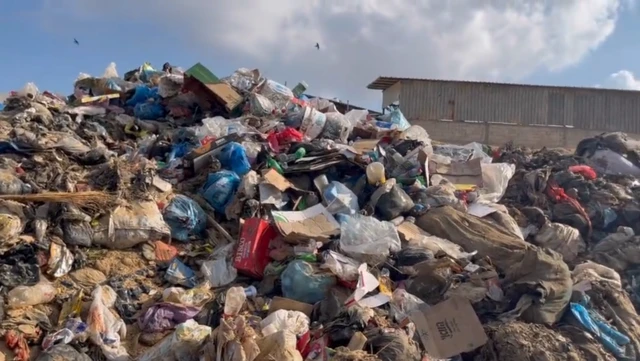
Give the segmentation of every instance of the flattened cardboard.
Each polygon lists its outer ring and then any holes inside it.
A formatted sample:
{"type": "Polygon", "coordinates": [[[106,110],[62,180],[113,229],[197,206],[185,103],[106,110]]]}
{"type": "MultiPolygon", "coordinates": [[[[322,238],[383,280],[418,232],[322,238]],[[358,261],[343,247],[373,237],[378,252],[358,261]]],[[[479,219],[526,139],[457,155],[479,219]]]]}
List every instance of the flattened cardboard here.
{"type": "Polygon", "coordinates": [[[270,169],[264,173],[263,176],[265,182],[268,183],[276,188],[281,192],[283,192],[290,188],[293,188],[293,184],[286,179],[285,177],[280,174],[274,169],[270,169]]]}
{"type": "Polygon", "coordinates": [[[434,306],[422,305],[419,309],[412,312],[410,318],[414,324],[427,353],[434,358],[447,359],[461,353],[471,351],[485,344],[488,338],[476,314],[468,300],[460,297],[453,297],[434,306]]]}
{"type": "Polygon", "coordinates": [[[466,162],[453,162],[449,164],[438,163],[431,160],[429,162],[429,170],[430,174],[438,174],[450,181],[451,183],[459,185],[474,185],[478,187],[482,187],[483,183],[481,161],[479,157],[466,162]]]}
{"type": "Polygon", "coordinates": [[[419,241],[423,236],[427,236],[429,234],[424,231],[419,227],[413,223],[405,221],[398,226],[397,230],[401,240],[410,244],[414,241],[419,241]]]}
{"type": "Polygon", "coordinates": [[[330,237],[339,235],[340,231],[340,225],[321,203],[302,211],[273,211],[272,214],[276,226],[286,241],[295,242],[313,239],[320,241],[328,241],[330,237]]]}
{"type": "Polygon", "coordinates": [[[273,298],[269,307],[269,314],[270,314],[278,310],[299,311],[310,317],[313,309],[313,305],[286,298],[276,296],[273,298]]]}

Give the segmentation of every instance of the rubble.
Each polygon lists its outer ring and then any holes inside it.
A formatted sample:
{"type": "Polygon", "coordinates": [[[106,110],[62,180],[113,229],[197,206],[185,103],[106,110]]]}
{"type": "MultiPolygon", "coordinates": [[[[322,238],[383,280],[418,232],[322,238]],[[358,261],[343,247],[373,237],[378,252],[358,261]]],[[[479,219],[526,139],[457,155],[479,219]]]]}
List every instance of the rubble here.
{"type": "Polygon", "coordinates": [[[396,102],[380,114],[357,108],[341,112],[330,100],[304,95],[309,85],[301,81],[293,90],[266,77],[258,70],[242,68],[222,79],[199,63],[185,70],[165,62],[160,71],[147,62],[119,77],[113,62],[100,78],[81,73],[68,97],[41,91],[32,83],[10,94],[0,110],[0,356],[8,360],[195,360],[236,361],[555,360],[640,360],[640,254],[638,250],[640,223],[640,142],[619,133],[607,133],[580,141],[575,151],[522,149],[511,143],[494,149],[478,143],[459,145],[436,143],[422,127],[409,123],[396,102]]]}

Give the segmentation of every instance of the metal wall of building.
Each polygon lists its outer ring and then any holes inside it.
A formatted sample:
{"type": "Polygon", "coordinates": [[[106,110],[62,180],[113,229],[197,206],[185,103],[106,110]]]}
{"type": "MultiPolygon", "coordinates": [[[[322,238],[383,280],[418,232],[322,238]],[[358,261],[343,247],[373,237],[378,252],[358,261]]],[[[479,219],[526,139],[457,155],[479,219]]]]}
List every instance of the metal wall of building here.
{"type": "Polygon", "coordinates": [[[400,102],[403,112],[408,119],[433,120],[437,119],[468,120],[487,122],[510,123],[525,125],[567,125],[586,130],[621,131],[632,133],[640,133],[640,92],[599,89],[565,88],[466,82],[454,82],[430,80],[401,80],[400,102]]]}

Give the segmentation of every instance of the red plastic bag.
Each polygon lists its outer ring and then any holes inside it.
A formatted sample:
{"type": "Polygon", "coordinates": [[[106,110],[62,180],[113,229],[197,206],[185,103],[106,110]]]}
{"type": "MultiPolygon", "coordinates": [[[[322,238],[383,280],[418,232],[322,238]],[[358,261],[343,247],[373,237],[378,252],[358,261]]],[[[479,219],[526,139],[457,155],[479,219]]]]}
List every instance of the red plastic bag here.
{"type": "Polygon", "coordinates": [[[295,129],[290,127],[288,127],[283,130],[279,132],[273,131],[266,137],[272,149],[277,152],[280,152],[282,147],[292,143],[301,142],[304,137],[302,133],[295,129]]]}
{"type": "Polygon", "coordinates": [[[582,175],[585,179],[589,180],[593,180],[596,179],[597,175],[595,171],[594,171],[592,167],[585,165],[577,165],[575,166],[570,166],[568,170],[573,173],[576,173],[582,175]]]}

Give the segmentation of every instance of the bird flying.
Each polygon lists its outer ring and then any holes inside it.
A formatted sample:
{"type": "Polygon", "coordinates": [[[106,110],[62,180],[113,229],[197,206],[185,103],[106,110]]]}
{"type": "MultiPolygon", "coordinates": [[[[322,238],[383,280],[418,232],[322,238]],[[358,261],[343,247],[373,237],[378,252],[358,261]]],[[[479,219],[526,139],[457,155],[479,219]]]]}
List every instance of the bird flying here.
{"type": "Polygon", "coordinates": [[[316,43],[315,47],[319,50],[320,50],[320,46],[319,43],[316,43]]]}
{"type": "Polygon", "coordinates": [[[74,42],[76,45],[80,45],[78,40],[74,38],[74,42]]]}

